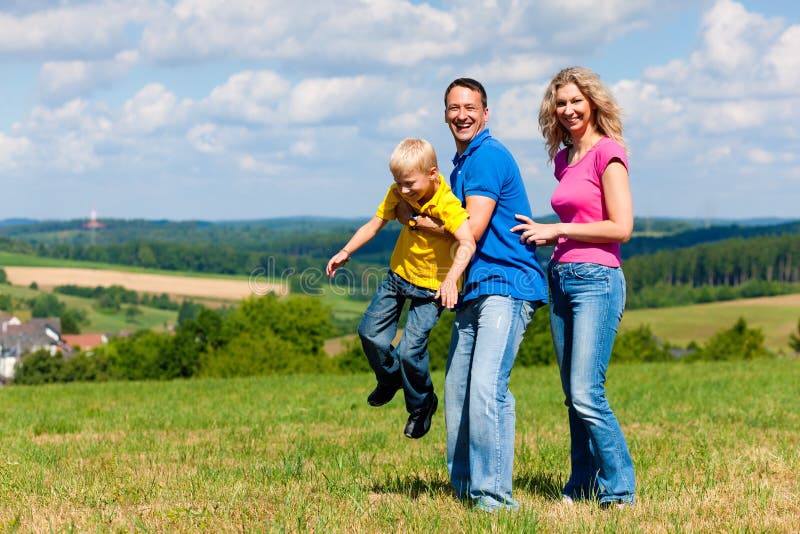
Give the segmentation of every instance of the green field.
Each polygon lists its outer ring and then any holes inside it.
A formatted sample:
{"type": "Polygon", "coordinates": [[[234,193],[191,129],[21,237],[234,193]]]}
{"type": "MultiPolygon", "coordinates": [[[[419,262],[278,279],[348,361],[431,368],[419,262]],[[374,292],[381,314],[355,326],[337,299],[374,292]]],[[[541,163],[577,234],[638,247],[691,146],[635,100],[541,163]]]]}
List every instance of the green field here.
{"type": "Polygon", "coordinates": [[[644,324],[649,324],[655,336],[674,344],[685,346],[692,341],[701,342],[718,332],[732,327],[739,317],[743,317],[750,328],[761,328],[765,335],[765,345],[775,351],[789,351],[789,337],[792,332],[797,333],[797,326],[800,319],[800,295],[785,295],[774,297],[769,297],[675,307],[625,311],[621,327],[622,331],[644,324]]]}
{"type": "MultiPolygon", "coordinates": [[[[137,306],[141,313],[130,320],[125,315],[125,305],[120,311],[101,310],[97,308],[95,300],[55,293],[56,297],[70,308],[82,310],[87,314],[88,323],[81,325],[81,332],[100,333],[112,333],[124,330],[138,330],[143,329],[164,330],[167,324],[174,326],[177,320],[177,311],[164,310],[142,306],[137,306]]],[[[33,299],[40,291],[18,286],[2,285],[0,289],[0,294],[5,293],[19,299],[33,299]]],[[[20,310],[17,314],[21,320],[25,321],[30,318],[30,310],[20,310]]]]}
{"type": "MultiPolygon", "coordinates": [[[[779,359],[737,363],[611,365],[608,394],[626,433],[637,470],[637,506],[624,510],[601,511],[594,503],[566,507],[558,502],[559,488],[568,475],[568,443],[566,417],[554,367],[516,369],[512,378],[517,407],[515,495],[522,505],[517,514],[488,515],[460,504],[450,492],[445,465],[445,437],[442,412],[436,414],[431,434],[415,442],[401,436],[405,415],[400,398],[377,410],[364,401],[374,382],[370,376],[282,376],[245,379],[135,383],[81,384],[1,388],[0,531],[41,532],[104,532],[113,531],[174,532],[220,531],[415,532],[793,532],[800,523],[800,400],[796,393],[800,359],[779,359]]],[[[440,392],[443,376],[436,372],[434,382],[440,392]]]]}
{"type": "Polygon", "coordinates": [[[21,254],[0,251],[0,269],[4,266],[34,267],[76,268],[119,271],[126,272],[143,273],[189,277],[246,280],[250,277],[244,275],[231,275],[211,273],[202,273],[191,271],[171,271],[160,269],[154,269],[116,264],[50,258],[21,254]]]}

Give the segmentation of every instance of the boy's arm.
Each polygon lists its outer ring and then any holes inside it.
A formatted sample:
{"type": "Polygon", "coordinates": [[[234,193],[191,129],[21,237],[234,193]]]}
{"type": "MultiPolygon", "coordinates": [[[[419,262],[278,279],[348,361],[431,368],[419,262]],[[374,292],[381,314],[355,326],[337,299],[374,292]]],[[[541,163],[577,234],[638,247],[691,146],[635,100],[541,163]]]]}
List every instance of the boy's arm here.
{"type": "Polygon", "coordinates": [[[336,270],[348,261],[353,253],[369,241],[385,226],[388,221],[379,217],[375,216],[373,218],[358,229],[344,247],[331,258],[326,267],[326,275],[332,278],[335,274],[336,270]]]}
{"type": "Polygon", "coordinates": [[[469,220],[465,220],[456,230],[453,234],[458,242],[458,246],[455,252],[454,260],[445,278],[435,296],[437,299],[441,297],[442,301],[442,305],[448,308],[453,308],[457,302],[458,298],[458,281],[461,276],[468,265],[475,251],[476,246],[469,220]]]}

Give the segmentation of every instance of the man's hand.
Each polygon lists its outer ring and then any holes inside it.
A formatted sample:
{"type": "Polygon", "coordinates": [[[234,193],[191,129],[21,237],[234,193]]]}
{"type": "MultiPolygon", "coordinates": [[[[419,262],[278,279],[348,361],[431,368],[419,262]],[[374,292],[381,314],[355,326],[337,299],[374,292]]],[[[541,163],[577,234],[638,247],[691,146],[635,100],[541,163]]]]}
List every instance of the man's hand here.
{"type": "Polygon", "coordinates": [[[396,189],[393,193],[397,196],[399,201],[396,207],[395,212],[396,219],[403,225],[407,225],[409,220],[415,213],[410,205],[400,194],[396,189]]]}
{"type": "Polygon", "coordinates": [[[448,278],[446,278],[442,283],[435,295],[435,299],[441,298],[442,305],[449,309],[454,308],[458,301],[458,291],[456,282],[448,278]]]}

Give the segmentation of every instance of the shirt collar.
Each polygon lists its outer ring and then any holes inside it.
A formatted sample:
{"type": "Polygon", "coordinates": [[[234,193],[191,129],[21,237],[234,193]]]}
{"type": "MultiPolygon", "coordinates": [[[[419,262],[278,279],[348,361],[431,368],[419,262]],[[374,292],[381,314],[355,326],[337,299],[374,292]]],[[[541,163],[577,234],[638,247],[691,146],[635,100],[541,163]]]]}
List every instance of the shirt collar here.
{"type": "Polygon", "coordinates": [[[477,149],[485,140],[491,136],[490,133],[489,128],[484,128],[469,144],[465,151],[461,154],[456,153],[452,160],[453,165],[457,165],[457,161],[464,159],[477,149]]]}

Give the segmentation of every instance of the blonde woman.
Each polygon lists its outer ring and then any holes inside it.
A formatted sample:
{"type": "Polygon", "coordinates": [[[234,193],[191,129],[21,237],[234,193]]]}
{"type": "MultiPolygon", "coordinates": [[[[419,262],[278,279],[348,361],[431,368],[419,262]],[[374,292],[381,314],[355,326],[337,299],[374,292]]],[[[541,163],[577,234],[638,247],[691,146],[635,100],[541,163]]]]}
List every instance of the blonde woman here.
{"type": "Polygon", "coordinates": [[[528,217],[517,216],[523,223],[513,228],[525,243],[555,244],[554,252],[548,268],[551,328],[568,414],[571,439],[571,475],[562,492],[564,501],[570,503],[576,500],[597,499],[602,506],[626,506],[634,503],[635,480],[632,460],[619,423],[606,398],[605,389],[606,372],[625,302],[625,280],[621,267],[620,244],[629,240],[633,226],[633,211],[628,175],[628,164],[619,109],[613,97],[594,72],[581,67],[570,67],[559,72],[548,85],[540,108],[539,123],[558,182],[550,203],[561,222],[553,224],[537,224],[528,217]]]}

